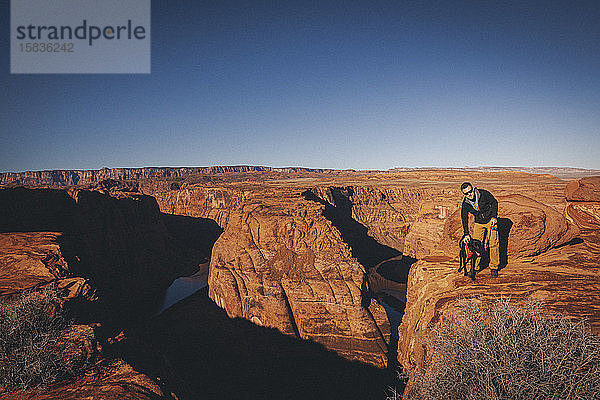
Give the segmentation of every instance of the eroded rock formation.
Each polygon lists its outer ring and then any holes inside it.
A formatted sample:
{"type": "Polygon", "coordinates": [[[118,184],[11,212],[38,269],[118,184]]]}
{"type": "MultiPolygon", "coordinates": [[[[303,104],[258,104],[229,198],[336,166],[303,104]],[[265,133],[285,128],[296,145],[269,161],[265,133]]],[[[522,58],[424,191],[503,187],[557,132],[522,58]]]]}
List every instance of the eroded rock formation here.
{"type": "MultiPolygon", "coordinates": [[[[99,341],[106,341],[111,335],[136,323],[153,312],[153,303],[176,276],[194,271],[195,263],[203,256],[201,247],[192,250],[174,240],[175,231],[184,225],[189,230],[193,222],[162,215],[155,200],[142,194],[113,192],[109,194],[96,191],[76,189],[35,189],[14,188],[0,190],[0,297],[10,297],[37,286],[56,285],[61,296],[56,304],[77,310],[78,317],[99,329],[92,330],[91,325],[76,325],[70,335],[71,339],[82,342],[80,359],[93,365],[100,349],[96,346],[99,341]]],[[[58,383],[45,391],[33,390],[2,395],[2,398],[20,399],[37,398],[116,398],[146,399],[167,398],[155,382],[115,356],[103,360],[74,381],[58,383]]]]}
{"type": "Polygon", "coordinates": [[[592,177],[586,177],[578,180],[574,180],[568,183],[565,189],[565,193],[567,200],[571,201],[600,202],[600,176],[594,176],[592,177]]]}
{"type": "Polygon", "coordinates": [[[360,290],[364,269],[351,255],[339,232],[323,215],[324,207],[319,203],[307,200],[292,191],[245,204],[240,210],[231,213],[224,232],[214,246],[209,274],[209,295],[233,317],[244,317],[262,326],[278,328],[282,332],[318,342],[348,358],[383,366],[385,362],[385,345],[378,325],[385,325],[385,317],[381,309],[375,309],[375,316],[361,307],[360,290]]]}
{"type": "Polygon", "coordinates": [[[71,276],[86,277],[98,291],[101,299],[108,309],[114,308],[122,313],[125,319],[140,312],[140,305],[155,297],[169,285],[172,280],[184,271],[194,271],[192,260],[185,260],[185,250],[171,246],[170,238],[157,204],[152,197],[139,194],[118,192],[110,194],[80,189],[35,189],[15,188],[0,190],[0,202],[3,211],[1,221],[3,253],[1,258],[3,270],[8,275],[3,283],[10,284],[13,290],[21,290],[34,284],[71,276]]]}
{"type": "Polygon", "coordinates": [[[183,167],[179,168],[165,167],[123,168],[104,168],[97,170],[58,170],[42,171],[10,172],[0,173],[0,185],[53,186],[71,186],[95,184],[105,180],[124,181],[175,179],[205,175],[225,174],[230,173],[237,174],[261,172],[284,174],[336,174],[340,171],[321,169],[312,169],[295,167],[279,168],[260,166],[213,166],[211,167],[183,167]]]}
{"type": "Polygon", "coordinates": [[[4,394],[0,394],[0,399],[9,400],[53,400],[57,399],[68,400],[95,399],[118,400],[146,400],[173,399],[170,393],[165,393],[158,384],[145,375],[135,370],[131,365],[120,359],[105,360],[86,374],[71,381],[58,383],[43,389],[35,389],[4,394]]]}
{"type": "Polygon", "coordinates": [[[591,230],[600,229],[600,177],[591,177],[569,182],[565,189],[566,200],[570,200],[566,211],[569,218],[582,229],[591,230]]]}
{"type": "MultiPolygon", "coordinates": [[[[360,343],[377,331],[362,322],[362,312],[357,311],[358,287],[364,270],[402,251],[408,256],[446,262],[457,256],[457,232],[461,231],[457,212],[461,199],[459,188],[461,181],[477,179],[500,199],[502,223],[508,234],[504,246],[509,260],[540,254],[573,238],[578,232],[562,215],[566,203],[562,194],[565,184],[554,177],[511,173],[462,175],[437,171],[418,176],[411,172],[392,178],[374,175],[362,180],[353,179],[351,185],[319,184],[318,180],[308,187],[301,182],[281,182],[209,184],[187,184],[166,189],[146,186],[144,190],[156,196],[163,211],[215,219],[225,230],[215,246],[211,263],[210,296],[232,316],[240,316],[265,326],[275,327],[288,334],[311,338],[348,357],[379,363],[382,359],[381,344],[368,350],[360,343]],[[543,201],[516,194],[525,184],[527,194],[543,201]],[[375,356],[356,355],[368,351],[374,352],[375,356]],[[506,182],[519,182],[514,187],[506,182]]],[[[376,307],[372,312],[387,340],[385,315],[376,307]]]]}
{"type": "MultiPolygon", "coordinates": [[[[581,220],[572,216],[573,204],[584,206],[591,203],[578,203],[551,205],[544,203],[550,198],[555,198],[556,191],[547,192],[530,188],[527,193],[538,200],[520,195],[497,196],[499,203],[499,230],[504,230],[506,266],[500,272],[500,278],[491,278],[487,270],[478,273],[476,283],[457,272],[457,242],[463,234],[458,209],[446,222],[440,248],[444,252],[437,256],[426,257],[412,266],[409,278],[407,309],[400,328],[399,360],[407,370],[414,371],[422,365],[426,352],[424,346],[426,336],[434,324],[453,310],[459,299],[474,297],[491,300],[499,296],[509,297],[517,301],[532,298],[544,301],[547,309],[580,319],[587,319],[595,332],[600,332],[600,305],[595,295],[600,289],[600,271],[597,264],[600,238],[600,232],[597,228],[581,231],[564,217],[565,206],[568,215],[582,227],[581,220]]],[[[503,249],[501,236],[501,259],[503,249]]]]}

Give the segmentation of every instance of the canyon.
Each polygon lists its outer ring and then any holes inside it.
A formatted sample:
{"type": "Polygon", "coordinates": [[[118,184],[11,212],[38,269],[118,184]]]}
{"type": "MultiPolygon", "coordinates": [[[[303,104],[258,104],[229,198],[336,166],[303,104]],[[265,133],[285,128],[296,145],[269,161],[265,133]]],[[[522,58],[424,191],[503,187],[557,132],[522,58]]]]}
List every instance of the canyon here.
{"type": "MultiPolygon", "coordinates": [[[[235,167],[108,169],[93,171],[42,171],[0,174],[2,215],[0,222],[0,295],[11,296],[29,288],[55,282],[66,291],[65,300],[94,327],[105,362],[114,368],[69,385],[93,385],[94,378],[109,391],[111,382],[138,380],[145,391],[114,398],[180,398],[234,398],[240,389],[252,398],[273,394],[288,398],[305,398],[325,393],[332,398],[370,398],[384,390],[390,327],[384,308],[376,301],[363,308],[361,288],[367,270],[385,264],[393,266],[393,279],[407,286],[407,301],[399,331],[398,361],[409,375],[420,369],[426,356],[425,340],[432,325],[456,308],[458,300],[472,297],[482,302],[503,295],[520,302],[531,297],[544,301],[547,309],[587,320],[593,332],[600,333],[600,268],[600,177],[563,174],[559,177],[518,171],[466,170],[347,171],[239,166],[235,167]],[[491,278],[487,268],[479,273],[474,283],[458,272],[458,241],[463,234],[460,220],[461,184],[464,180],[491,191],[499,202],[499,224],[502,267],[499,278],[491,278]],[[208,287],[154,318],[152,313],[163,292],[176,278],[193,274],[208,262],[208,287]],[[140,356],[152,350],[157,354],[140,356]]],[[[7,398],[27,398],[27,393],[1,395],[7,398]]],[[[58,384],[53,390],[75,393],[58,384]]]]}

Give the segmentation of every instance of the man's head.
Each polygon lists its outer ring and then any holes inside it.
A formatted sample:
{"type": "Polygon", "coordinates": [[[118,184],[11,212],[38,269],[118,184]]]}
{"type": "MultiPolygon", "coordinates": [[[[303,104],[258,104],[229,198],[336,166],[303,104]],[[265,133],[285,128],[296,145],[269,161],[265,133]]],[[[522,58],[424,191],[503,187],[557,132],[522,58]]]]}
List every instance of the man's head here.
{"type": "Polygon", "coordinates": [[[472,200],[475,198],[475,194],[474,189],[471,183],[469,182],[464,182],[461,186],[461,191],[466,198],[470,200],[472,200]]]}

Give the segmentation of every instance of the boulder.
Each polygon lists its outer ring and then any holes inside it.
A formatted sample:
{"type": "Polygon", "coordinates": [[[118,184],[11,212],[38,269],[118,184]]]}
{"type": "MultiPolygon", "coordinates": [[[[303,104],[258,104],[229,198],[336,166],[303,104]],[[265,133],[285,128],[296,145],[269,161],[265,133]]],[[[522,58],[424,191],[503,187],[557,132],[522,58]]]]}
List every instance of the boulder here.
{"type": "Polygon", "coordinates": [[[587,177],[572,181],[568,183],[565,189],[565,195],[567,200],[571,201],[600,202],[600,176],[595,176],[591,177],[587,177]]]}
{"type": "MultiPolygon", "coordinates": [[[[507,253],[508,258],[515,257],[525,257],[537,255],[571,240],[579,233],[577,227],[570,224],[564,216],[553,208],[528,197],[517,194],[496,197],[499,203],[498,222],[501,249],[501,257],[503,250],[507,253]],[[503,249],[503,245],[508,247],[503,249]]],[[[458,257],[458,244],[463,235],[460,209],[457,209],[447,220],[444,227],[444,231],[440,247],[448,256],[458,257]]],[[[470,229],[472,233],[473,217],[469,216],[470,229]]]]}

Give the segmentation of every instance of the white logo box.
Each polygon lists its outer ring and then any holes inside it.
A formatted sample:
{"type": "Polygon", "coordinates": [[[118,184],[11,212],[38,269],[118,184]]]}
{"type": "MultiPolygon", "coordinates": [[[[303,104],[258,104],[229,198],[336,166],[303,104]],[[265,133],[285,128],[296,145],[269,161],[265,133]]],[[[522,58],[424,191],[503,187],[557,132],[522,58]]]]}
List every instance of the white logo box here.
{"type": "Polygon", "coordinates": [[[151,57],[150,33],[151,5],[149,0],[11,0],[11,74],[64,73],[150,73],[151,57]]]}

